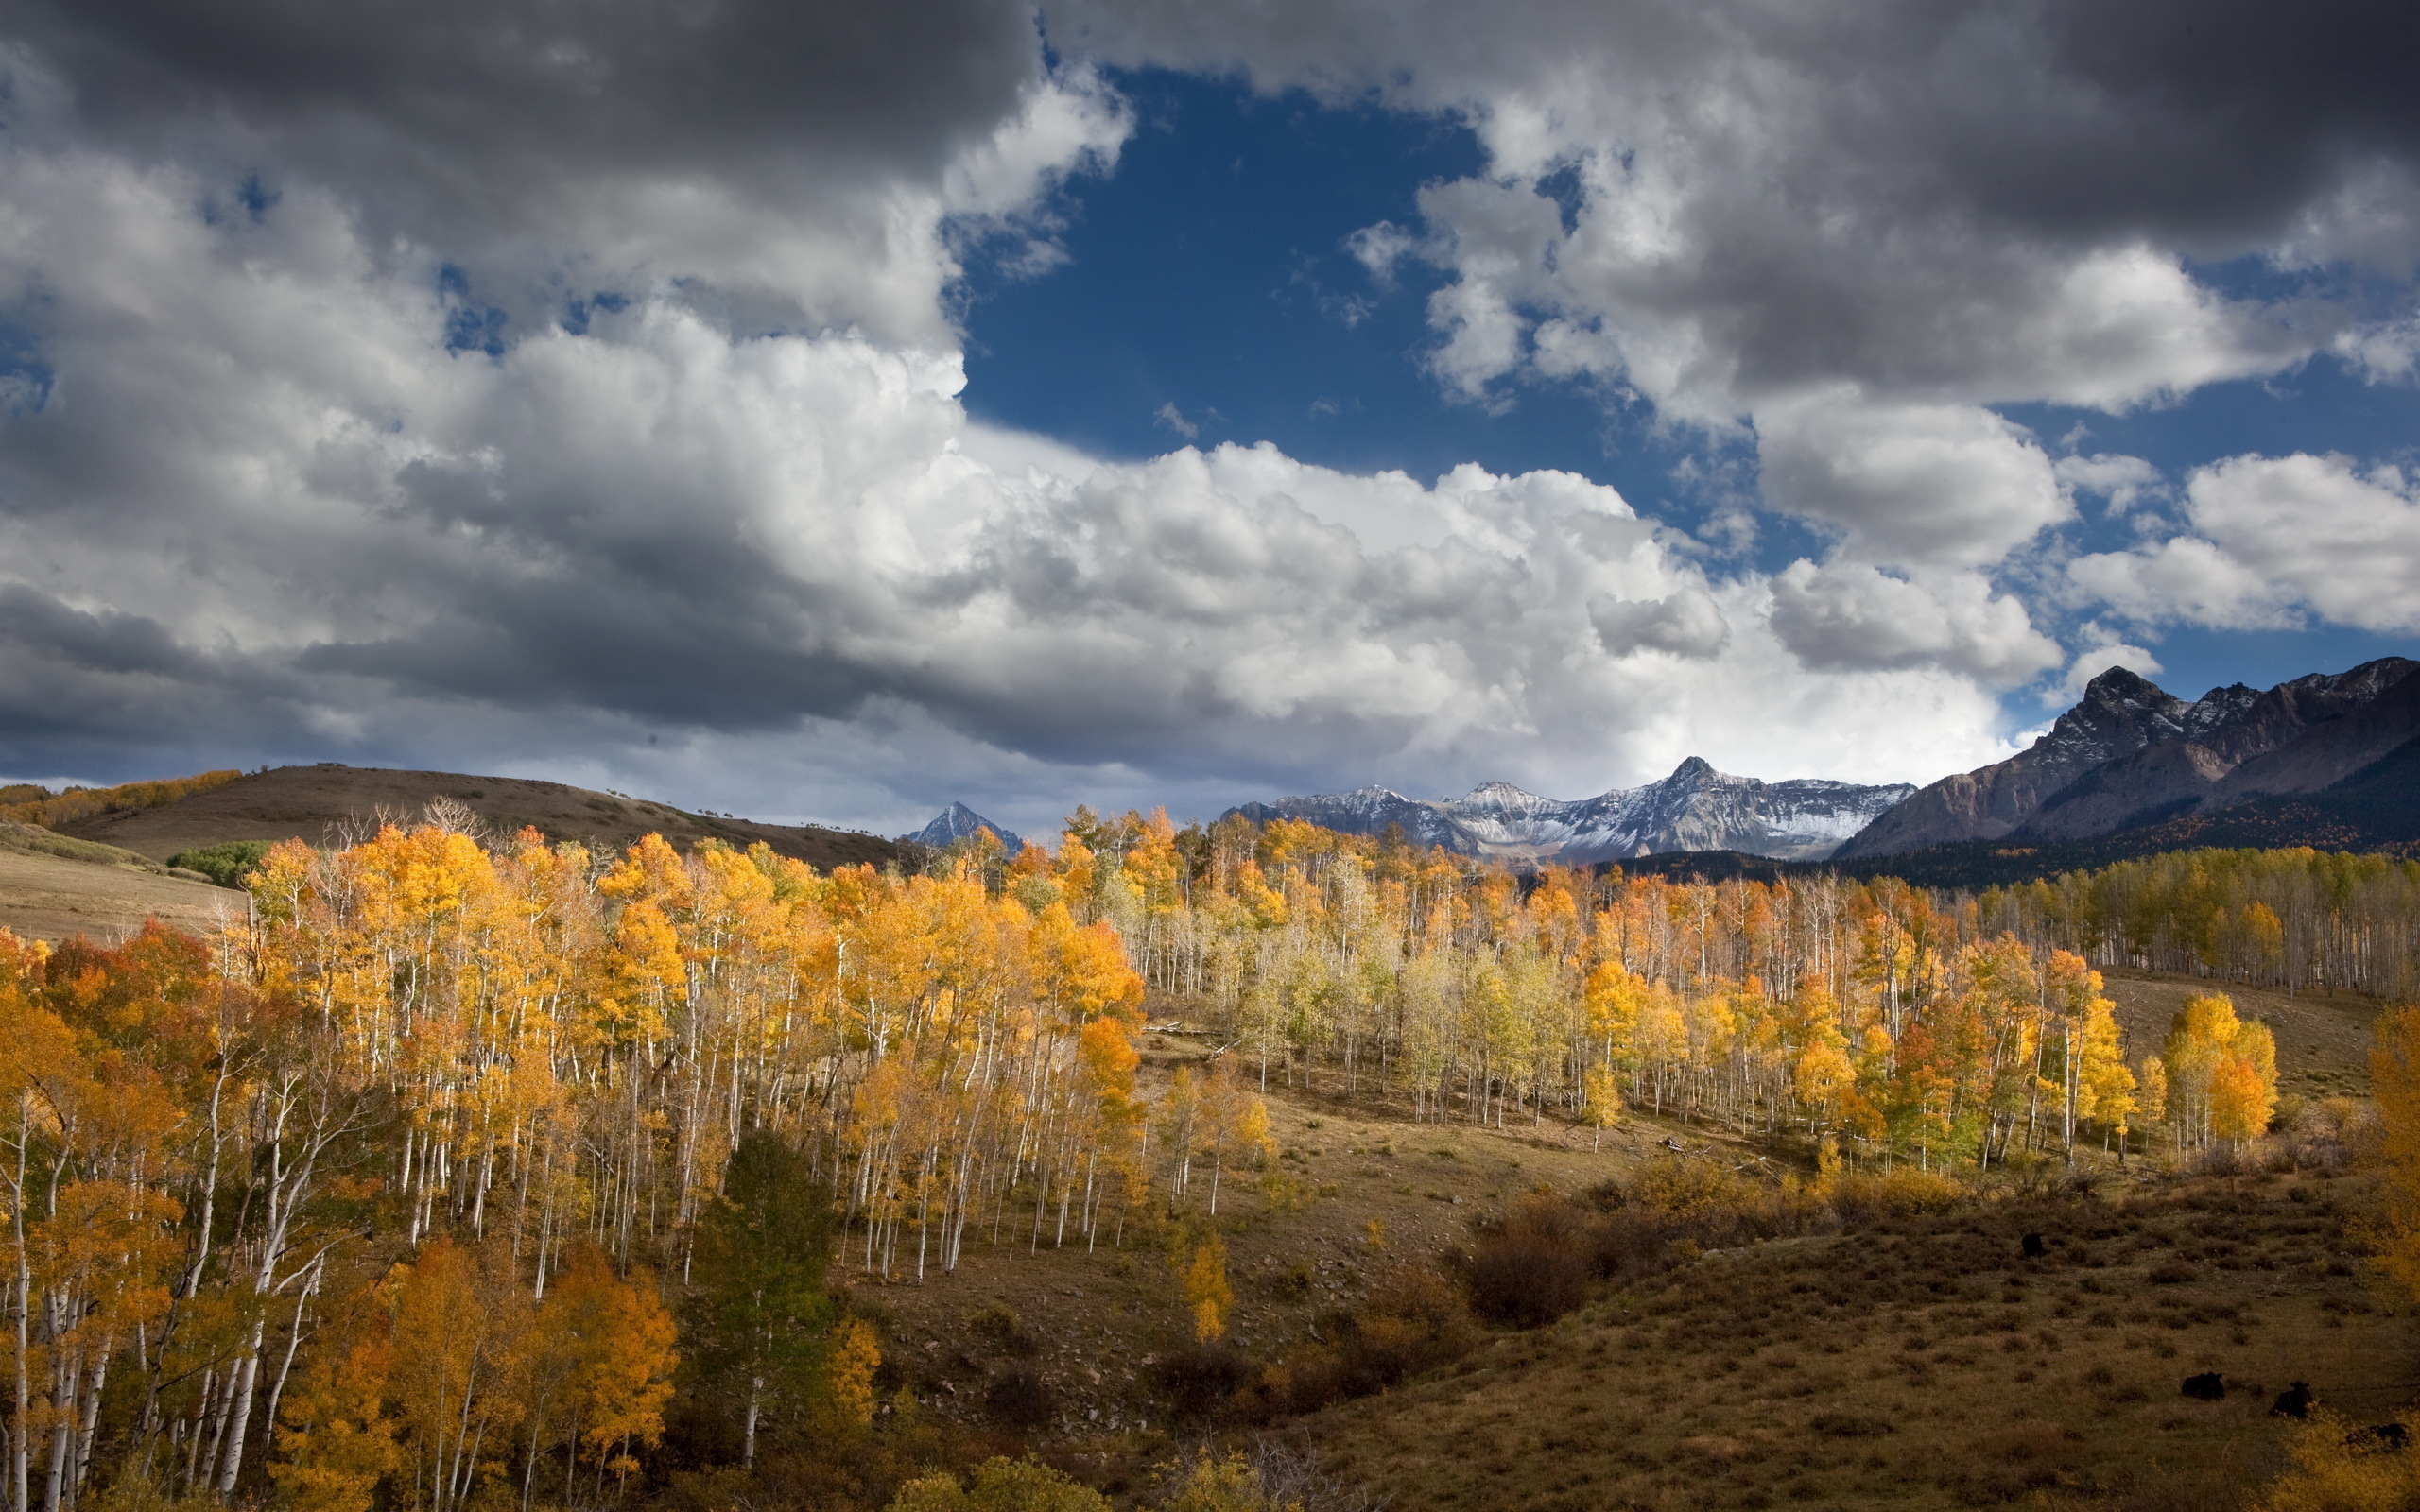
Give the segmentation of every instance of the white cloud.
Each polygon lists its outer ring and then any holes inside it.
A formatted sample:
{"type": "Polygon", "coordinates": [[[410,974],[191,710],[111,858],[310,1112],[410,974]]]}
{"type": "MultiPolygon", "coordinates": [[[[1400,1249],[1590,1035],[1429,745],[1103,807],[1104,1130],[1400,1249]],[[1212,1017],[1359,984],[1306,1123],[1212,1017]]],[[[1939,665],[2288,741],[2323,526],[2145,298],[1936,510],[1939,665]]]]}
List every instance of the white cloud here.
{"type": "Polygon", "coordinates": [[[1564,472],[1350,475],[1232,444],[1123,464],[965,421],[958,358],[845,334],[738,337],[675,290],[486,354],[443,350],[444,305],[427,263],[382,267],[340,198],[296,189],[258,223],[197,217],[199,180],[91,154],[53,157],[0,154],[0,278],[46,289],[43,352],[60,375],[49,404],[0,422],[9,510],[0,518],[0,704],[23,730],[36,710],[68,747],[126,743],[172,728],[187,748],[281,755],[501,752],[527,770],[550,748],[670,784],[702,780],[643,741],[652,733],[890,822],[909,800],[869,797],[869,783],[933,797],[897,745],[943,730],[969,772],[996,751],[1008,797],[1056,781],[1230,796],[1381,769],[1443,789],[1491,773],[1573,794],[1654,774],[1693,751],[1747,770],[1816,769],[1906,777],[1992,751],[1993,701],[1953,671],[1970,649],[1811,679],[1773,641],[1758,579],[1717,579],[1612,490],[1564,472]],[[846,755],[864,768],[812,789],[801,766],[846,755]],[[1880,731],[1867,712],[1885,705],[1930,722],[1880,731]],[[901,735],[849,734],[870,718],[901,735]]]}
{"type": "Polygon", "coordinates": [[[2163,664],[2150,649],[2127,642],[2110,628],[2095,622],[2083,627],[2084,645],[2078,651],[2058,683],[2058,696],[2071,701],[2080,697],[2093,678],[2114,667],[2122,667],[2150,679],[2164,671],[2163,664]]]}
{"type": "Polygon", "coordinates": [[[1863,563],[1834,561],[1819,566],[1802,558],[1773,579],[1772,627],[1780,642],[1810,669],[1949,668],[1989,686],[2013,686],[2063,661],[2059,646],[2033,627],[2024,606],[2014,596],[1996,593],[1981,576],[1964,571],[1935,572],[1919,578],[1895,576],[1863,563]]]}
{"type": "MultiPolygon", "coordinates": [[[[1418,0],[1309,0],[1277,9],[1234,0],[1121,4],[1053,0],[1053,32],[1077,50],[1128,61],[1240,71],[1265,90],[1297,86],[1459,116],[1486,150],[1484,171],[1423,188],[1417,224],[1372,226],[1352,248],[1376,272],[1423,257],[1450,276],[1428,303],[1436,377],[1452,393],[1500,407],[1530,378],[1597,380],[1651,402],[1659,420],[1723,435],[1753,424],[1773,504],[1845,529],[1860,560],[1996,563],[2069,513],[2045,457],[1986,407],[2032,401],[2118,410],[2164,402],[2211,382],[2282,371],[2351,328],[2347,314],[2316,298],[2276,307],[2224,296],[2194,276],[2194,260],[2405,261],[2419,251],[2400,85],[2313,43],[2357,26],[2357,9],[2253,47],[2231,33],[2181,52],[2162,7],[1945,8],[1919,2],[1775,8],[1750,0],[1654,0],[1618,7],[1530,0],[1486,10],[1418,0]]],[[[2401,350],[2376,333],[2351,347],[2383,372],[2401,350]]]]}
{"type": "Polygon", "coordinates": [[[2306,615],[2382,633],[2420,630],[2420,491],[2394,466],[2360,472],[2349,458],[2298,454],[2283,457],[2239,456],[2196,471],[2187,481],[2185,513],[2191,533],[2123,553],[2085,556],[2068,564],[2068,575],[2082,589],[2133,618],[2149,623],[2177,621],[2234,628],[2275,627],[2299,623],[2306,615]]]}
{"type": "Polygon", "coordinates": [[[2106,513],[2113,518],[2126,514],[2146,493],[2158,490],[2163,476],[2153,465],[2142,458],[2123,455],[2097,454],[2090,456],[2069,455],[2058,459],[2052,469],[2058,483],[2075,491],[2100,496],[2106,501],[2106,513]]]}
{"type": "Polygon", "coordinates": [[[1839,527],[1857,555],[1885,561],[1990,564],[2073,513],[2047,455],[2026,432],[1984,409],[1971,406],[1872,404],[1853,394],[1826,393],[1760,410],[1757,419],[1765,496],[1772,506],[1839,527]]]}
{"type": "MultiPolygon", "coordinates": [[[[2150,488],[2121,458],[2052,460],[1986,405],[2028,398],[2119,408],[2294,361],[2342,325],[2318,307],[2293,324],[2196,284],[2186,256],[2278,246],[2392,248],[2394,195],[2246,153],[2224,129],[2136,130],[2152,109],[2009,17],[1910,5],[1823,14],[1742,5],[1378,5],[1052,7],[1050,66],[1028,11],[979,3],[860,13],[735,0],[680,33],[510,0],[428,17],[337,9],[304,28],[262,7],[227,7],[218,48],[48,0],[13,12],[0,163],[0,287],[40,356],[0,390],[0,757],[24,769],[74,770],[125,749],[394,755],[652,777],[740,806],[911,824],[949,795],[1041,830],[1050,792],[1219,801],[1370,775],[1433,791],[1496,775],[1565,794],[1659,774],[1690,753],[1754,774],[1923,779],[2002,753],[1994,694],[2068,662],[1989,570],[2072,515],[2071,493],[2150,488]],[[1610,489],[1561,472],[1342,474],[1253,445],[1118,462],[967,421],[950,289],[977,241],[1034,274],[1063,259],[1053,193],[1070,175],[1111,170],[1134,122],[1090,57],[1221,67],[1469,120],[1490,156],[1483,174],[1427,186],[1412,226],[1373,225],[1350,248],[1376,279],[1425,257],[1451,275],[1430,307],[1439,381],[1493,406],[1535,376],[1604,382],[1646,398],[1666,422],[1758,442],[1770,499],[1838,538],[1829,560],[1726,576],[1610,489]],[[2241,213],[2194,186],[2269,184],[2241,213]],[[497,337],[449,352],[449,319],[497,337]]],[[[2392,625],[2413,502],[2400,477],[2327,463],[2308,478],[2213,469],[2187,487],[2194,536],[2071,568],[2127,613],[2392,625]]]]}

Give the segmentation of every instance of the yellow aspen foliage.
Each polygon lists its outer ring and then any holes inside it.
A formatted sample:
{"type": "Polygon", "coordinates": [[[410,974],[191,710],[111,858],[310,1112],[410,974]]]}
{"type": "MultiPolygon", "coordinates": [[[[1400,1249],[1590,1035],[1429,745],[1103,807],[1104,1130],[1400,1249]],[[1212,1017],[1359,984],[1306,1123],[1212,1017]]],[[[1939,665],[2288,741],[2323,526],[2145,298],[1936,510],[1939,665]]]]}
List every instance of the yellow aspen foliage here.
{"type": "Polygon", "coordinates": [[[380,1483],[399,1463],[395,1422],[382,1411],[392,1357],[385,1307],[366,1295],[349,1308],[351,1325],[332,1345],[314,1350],[281,1403],[277,1438],[282,1456],[269,1468],[279,1505],[294,1512],[369,1512],[380,1483]]]}
{"type": "Polygon", "coordinates": [[[649,1278],[642,1273],[626,1281],[615,1277],[604,1253],[591,1245],[576,1250],[539,1309],[527,1352],[532,1361],[547,1359],[559,1373],[555,1412],[562,1421],[554,1442],[577,1435],[566,1447],[575,1466],[583,1448],[590,1456],[630,1460],[632,1448],[657,1444],[663,1433],[663,1411],[671,1399],[677,1329],[649,1278]]]}
{"type": "Polygon", "coordinates": [[[394,1405],[402,1452],[430,1488],[430,1512],[446,1512],[472,1500],[482,1484],[502,1477],[512,1433],[523,1418],[533,1306],[503,1250],[493,1246],[475,1251],[441,1237],[425,1246],[415,1263],[396,1269],[390,1292],[392,1352],[387,1395],[394,1405]]]}
{"type": "Polygon", "coordinates": [[[2276,1078],[2273,1036],[2263,1023],[2239,1019],[2232,1000],[2223,994],[2204,994],[2188,999],[2174,1016],[2162,1056],[2168,1078],[2167,1113],[2183,1144],[2195,1147],[2220,1138],[2239,1142],[2258,1135],[2265,1127],[2273,1108],[2276,1078]]]}
{"type": "Polygon", "coordinates": [[[890,1502],[886,1512],[1112,1512],[1112,1503],[1094,1490],[1031,1459],[995,1457],[976,1468],[968,1486],[944,1471],[906,1483],[890,1502]]]}
{"type": "Polygon", "coordinates": [[[826,1371],[829,1399],[837,1420],[850,1428],[862,1429],[872,1425],[876,1400],[874,1378],[882,1361],[874,1326],[860,1317],[844,1319],[834,1332],[826,1371]]]}
{"type": "Polygon", "coordinates": [[[1197,1342],[1209,1343],[1223,1337],[1234,1298],[1227,1273],[1225,1246],[1221,1238],[1214,1233],[1193,1248],[1182,1273],[1182,1286],[1197,1342]]]}
{"type": "Polygon", "coordinates": [[[1594,1147],[1600,1147],[1603,1130],[1617,1125],[1623,1108],[1619,1078],[1613,1065],[1600,1063],[1587,1071],[1585,1083],[1586,1115],[1588,1124],[1595,1132],[1594,1147]]]}
{"type": "Polygon", "coordinates": [[[2265,1132],[2275,1102],[2273,1078],[2264,1077],[2257,1063],[2250,1057],[2238,1055],[2226,1057],[2212,1072],[2210,1086],[2210,1131],[2213,1137],[2241,1143],[2265,1132]]]}

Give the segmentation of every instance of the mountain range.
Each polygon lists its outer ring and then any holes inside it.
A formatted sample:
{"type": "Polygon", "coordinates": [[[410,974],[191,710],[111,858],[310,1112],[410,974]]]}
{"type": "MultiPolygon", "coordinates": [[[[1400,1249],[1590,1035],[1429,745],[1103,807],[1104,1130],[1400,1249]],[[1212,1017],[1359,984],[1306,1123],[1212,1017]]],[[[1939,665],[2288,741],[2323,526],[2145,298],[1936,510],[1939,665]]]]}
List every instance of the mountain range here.
{"type": "Polygon", "coordinates": [[[1345,794],[1293,797],[1241,805],[1230,812],[1260,823],[1281,817],[1306,821],[1344,833],[1377,836],[1394,826],[1411,845],[1494,859],[1582,865],[1671,851],[1725,850],[1785,859],[1820,859],[1916,790],[1910,784],[1863,785],[1818,779],[1769,782],[1720,772],[1694,756],[1659,782],[1572,801],[1543,798],[1504,782],[1487,782],[1461,799],[1416,799],[1374,784],[1345,794]]]}
{"type": "Polygon", "coordinates": [[[2389,773],[2369,771],[2420,738],[2420,662],[2386,657],[2338,674],[2311,674],[2259,693],[2240,683],[2220,688],[2188,704],[2132,671],[2113,667],[2093,679],[2079,701],[2028,749],[2002,762],[1933,782],[1881,816],[1835,851],[1833,859],[1853,862],[1967,841],[2076,842],[2170,825],[2200,832],[2231,811],[2273,809],[2279,800],[2324,794],[2358,778],[2388,794],[2394,785],[2389,773]]]}
{"type": "Polygon", "coordinates": [[[1419,799],[1378,786],[1243,804],[1229,812],[1256,821],[1294,818],[1345,833],[1376,836],[1394,827],[1409,844],[1491,859],[1582,865],[1696,852],[1731,852],[1718,870],[1830,861],[1871,872],[1880,858],[1923,856],[1926,869],[1946,879],[2011,871],[2009,857],[2087,867],[2133,854],[2199,846],[2307,846],[2354,850],[2420,850],[2420,662],[2386,657],[2338,674],[2309,674],[2261,692],[2238,682],[2188,703],[2123,667],[2103,671],[2037,741],[2010,759],[1927,784],[1863,785],[1814,779],[1770,782],[1724,774],[1693,757],[1662,781],[1573,801],[1542,798],[1503,782],[1487,782],[1461,799],[1419,799]]]}

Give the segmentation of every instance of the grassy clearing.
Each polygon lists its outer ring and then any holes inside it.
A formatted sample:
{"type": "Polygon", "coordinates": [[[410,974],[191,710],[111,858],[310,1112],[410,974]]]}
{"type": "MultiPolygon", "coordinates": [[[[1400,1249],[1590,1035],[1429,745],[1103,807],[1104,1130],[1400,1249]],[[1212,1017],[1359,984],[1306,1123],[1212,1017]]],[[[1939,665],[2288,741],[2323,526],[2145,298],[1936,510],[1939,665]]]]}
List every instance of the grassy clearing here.
{"type": "Polygon", "coordinates": [[[2269,1415],[2276,1394],[2297,1380],[2352,1417],[2379,1420],[2408,1398],[2419,1364],[2407,1316],[2391,1314],[2366,1283],[2348,1221],[2360,1203],[2360,1181],[2274,1177],[2190,1182],[2112,1200],[2017,1199],[1702,1257],[1530,1333],[1503,1336],[1447,1373],[1397,1395],[1334,1409],[1310,1428],[1337,1471],[1357,1476],[1405,1507],[1970,1506],[2014,1503],[2050,1506],[2220,1507],[2279,1468],[2283,1421],[2269,1415]],[[2229,1389],[2216,1403],[2184,1397],[2184,1377],[2217,1371],[2229,1389]],[[2023,1259],[2024,1234],[2043,1235],[2044,1258],[2023,1259]]]}
{"type": "MultiPolygon", "coordinates": [[[[1704,1250],[1688,1238],[1634,1250],[1576,1312],[1526,1331],[1472,1323],[1467,1353],[1388,1390],[1306,1414],[1271,1413],[1265,1371],[1329,1347],[1406,1263],[1431,1263],[1542,1192],[1571,1197],[1664,1166],[1773,1171],[1776,1154],[1636,1117],[1605,1136],[1548,1124],[1498,1130],[1423,1124],[1271,1086],[1275,1195],[1231,1173],[1219,1205],[1236,1296],[1230,1379],[1187,1415],[1171,1390],[1167,1362],[1190,1350],[1174,1281],[1161,1255],[1131,1231],[1124,1250],[1052,1249],[1049,1228],[977,1249],[956,1275],[853,1281],[890,1337],[890,1377],[933,1417],[998,1450],[1032,1449],[1116,1495],[1139,1491],[1155,1463],[1201,1435],[1275,1435],[1314,1448],[1327,1469],[1402,1508],[1954,1507],[2001,1504],[2140,1509],[2232,1506],[2282,1466],[2287,1421],[2269,1413],[2276,1395],[2298,1380],[2356,1421],[2382,1421],[2420,1383],[2420,1352],[2409,1314],[2370,1283],[2358,1232],[2369,1178],[2330,1171],[2172,1178],[2084,1155],[2096,1194],[2008,1192],[1940,1212],[1854,1216],[1849,1227],[1704,1250]],[[2228,1384],[2221,1401],[2187,1398],[2183,1379],[2209,1371],[2228,1384]]],[[[2304,999],[2279,1040],[2306,1092],[2343,1091],[2366,1005],[2304,999]]],[[[2193,984],[2143,978],[2120,999],[2145,1013],[2193,984]]],[[[1156,1036],[1149,1049],[1161,1074],[1200,1043],[1156,1036]]]]}

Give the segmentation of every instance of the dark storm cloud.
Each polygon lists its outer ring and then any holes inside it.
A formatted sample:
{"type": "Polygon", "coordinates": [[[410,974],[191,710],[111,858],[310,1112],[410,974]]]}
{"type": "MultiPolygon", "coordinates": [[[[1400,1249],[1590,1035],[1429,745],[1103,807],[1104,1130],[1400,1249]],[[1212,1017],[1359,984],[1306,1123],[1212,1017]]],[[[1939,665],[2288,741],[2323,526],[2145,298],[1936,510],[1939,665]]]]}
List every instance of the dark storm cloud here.
{"type": "Polygon", "coordinates": [[[492,209],[560,174],[655,172],[762,175],[769,190],[794,176],[929,174],[1009,111],[1037,70],[1028,11],[999,0],[929,0],[873,5],[817,0],[614,0],[583,5],[540,0],[21,0],[7,26],[64,74],[95,124],[146,134],[165,149],[196,123],[228,115],[273,139],[273,150],[320,164],[410,175],[425,193],[492,209]]]}
{"type": "Polygon", "coordinates": [[[2411,84],[2420,60],[2420,9],[2374,0],[2325,0],[2285,7],[2257,0],[2134,0],[2122,5],[2060,0],[2042,10],[2048,54],[2057,72],[2112,102],[2114,130],[2095,140],[2071,140],[2063,159],[2008,178],[1999,188],[2049,222],[2082,213],[2097,224],[2148,224],[2180,234],[2242,239],[2275,234],[2285,220],[2343,171],[2376,155],[2409,164],[2420,158],[2420,112],[2411,84]]]}

